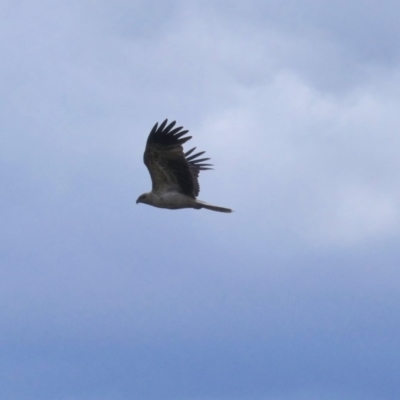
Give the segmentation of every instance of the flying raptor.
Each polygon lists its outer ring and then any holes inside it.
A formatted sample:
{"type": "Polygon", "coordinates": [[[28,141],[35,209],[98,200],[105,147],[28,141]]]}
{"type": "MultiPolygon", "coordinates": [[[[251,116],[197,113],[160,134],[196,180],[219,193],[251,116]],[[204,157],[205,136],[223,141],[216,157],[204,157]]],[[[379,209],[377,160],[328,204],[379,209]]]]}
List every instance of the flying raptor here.
{"type": "Polygon", "coordinates": [[[210,158],[198,158],[205,153],[204,151],[192,154],[196,148],[193,148],[184,154],[182,145],[187,141],[191,139],[191,136],[184,136],[189,132],[181,127],[174,128],[176,122],[174,121],[168,124],[167,118],[159,127],[157,122],[148,137],[144,155],[144,162],[149,171],[152,181],[152,191],[139,196],[136,203],[142,203],[161,208],[174,209],[190,208],[199,209],[203,208],[215,211],[229,213],[233,211],[231,209],[212,205],[199,200],[197,198],[200,189],[198,178],[200,171],[211,169],[212,164],[204,163],[210,158]]]}

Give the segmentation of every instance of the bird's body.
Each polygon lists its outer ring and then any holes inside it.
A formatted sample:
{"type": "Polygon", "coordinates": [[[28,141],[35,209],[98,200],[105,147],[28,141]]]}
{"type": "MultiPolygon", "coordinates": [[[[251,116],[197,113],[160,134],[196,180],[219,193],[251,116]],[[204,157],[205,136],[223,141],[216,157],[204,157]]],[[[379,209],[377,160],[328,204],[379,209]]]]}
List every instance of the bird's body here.
{"type": "Polygon", "coordinates": [[[174,209],[191,208],[202,208],[197,206],[196,200],[191,197],[181,193],[173,191],[166,191],[168,192],[161,193],[153,192],[145,193],[145,201],[140,201],[140,202],[160,208],[174,209]]]}
{"type": "Polygon", "coordinates": [[[160,126],[156,123],[149,135],[144,154],[144,162],[148,169],[152,180],[152,191],[141,195],[137,200],[137,203],[142,203],[161,208],[174,209],[192,208],[197,209],[205,208],[210,210],[230,213],[232,209],[211,205],[197,199],[200,188],[198,181],[198,176],[201,170],[208,170],[211,165],[203,162],[210,159],[208,158],[198,159],[205,151],[191,155],[196,148],[193,148],[184,154],[182,145],[192,137],[183,137],[188,131],[184,130],[180,127],[173,129],[175,125],[175,121],[167,125],[168,121],[166,119],[160,126]]]}

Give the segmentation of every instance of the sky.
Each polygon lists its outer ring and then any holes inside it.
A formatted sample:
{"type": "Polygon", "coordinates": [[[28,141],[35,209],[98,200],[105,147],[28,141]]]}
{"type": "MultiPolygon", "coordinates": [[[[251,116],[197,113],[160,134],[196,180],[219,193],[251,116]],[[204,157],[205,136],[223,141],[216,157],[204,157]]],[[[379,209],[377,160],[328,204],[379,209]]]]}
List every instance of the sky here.
{"type": "Polygon", "coordinates": [[[7,400],[387,400],[398,399],[400,358],[400,174],[400,48],[399,1],[288,0],[284,1],[138,0],[0,1],[0,185],[0,395],[7,400]],[[202,210],[165,210],[134,203],[139,195],[151,189],[150,178],[142,160],[146,138],[154,124],[167,118],[188,129],[193,137],[186,147],[195,146],[211,157],[215,170],[201,172],[199,199],[236,210],[231,215],[202,210]]]}

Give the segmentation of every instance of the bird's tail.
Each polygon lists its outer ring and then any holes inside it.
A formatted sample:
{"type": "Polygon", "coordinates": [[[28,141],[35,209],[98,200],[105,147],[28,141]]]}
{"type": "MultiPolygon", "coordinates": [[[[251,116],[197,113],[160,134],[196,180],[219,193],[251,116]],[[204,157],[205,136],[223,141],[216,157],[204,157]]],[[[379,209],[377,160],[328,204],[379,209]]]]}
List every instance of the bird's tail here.
{"type": "Polygon", "coordinates": [[[231,209],[218,206],[212,205],[196,199],[196,203],[199,207],[197,208],[203,208],[214,211],[227,213],[231,213],[232,211],[231,209]]]}

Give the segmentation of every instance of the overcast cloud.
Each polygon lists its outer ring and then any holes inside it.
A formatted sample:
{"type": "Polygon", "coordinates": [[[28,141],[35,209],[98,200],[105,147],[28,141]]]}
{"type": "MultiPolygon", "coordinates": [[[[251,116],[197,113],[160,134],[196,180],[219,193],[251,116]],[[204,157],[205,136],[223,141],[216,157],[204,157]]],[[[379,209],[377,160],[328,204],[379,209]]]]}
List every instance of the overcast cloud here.
{"type": "Polygon", "coordinates": [[[133,0],[19,1],[3,0],[0,4],[0,164],[0,240],[0,392],[3,399],[28,400],[165,400],[334,400],[397,399],[399,391],[400,233],[400,50],[399,3],[394,1],[229,1],[137,1],[133,0]],[[190,130],[192,144],[212,158],[215,170],[202,173],[200,199],[236,210],[230,215],[194,210],[168,211],[134,203],[138,195],[150,189],[150,178],[141,158],[151,126],[167,117],[190,130]]]}

